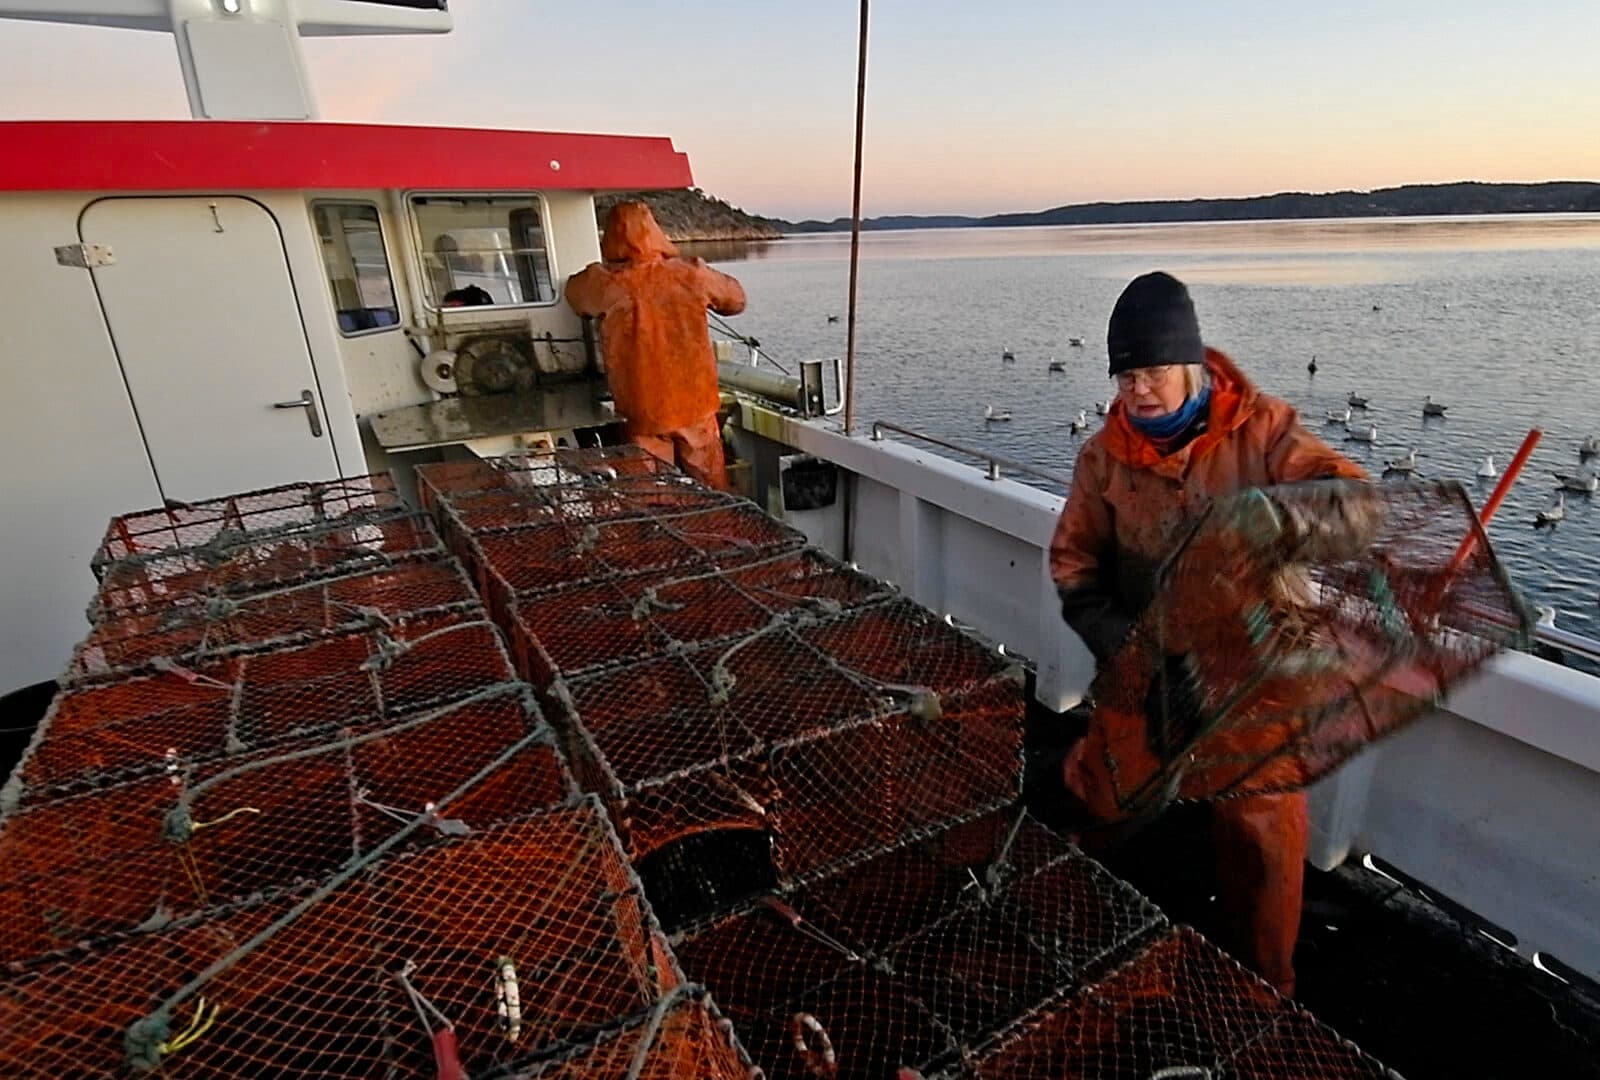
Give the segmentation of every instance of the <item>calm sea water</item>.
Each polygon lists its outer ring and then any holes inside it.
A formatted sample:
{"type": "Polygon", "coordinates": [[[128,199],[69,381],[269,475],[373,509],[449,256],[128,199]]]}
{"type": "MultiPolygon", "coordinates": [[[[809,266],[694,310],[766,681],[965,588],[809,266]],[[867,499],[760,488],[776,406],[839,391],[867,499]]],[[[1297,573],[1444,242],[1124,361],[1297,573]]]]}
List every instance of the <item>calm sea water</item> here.
{"type": "MultiPolygon", "coordinates": [[[[1486,454],[1503,468],[1531,425],[1545,429],[1545,439],[1489,531],[1502,558],[1532,602],[1557,607],[1561,627],[1600,637],[1600,496],[1568,495],[1568,519],[1555,530],[1534,530],[1531,520],[1554,497],[1554,473],[1578,471],[1577,442],[1600,429],[1600,216],[1559,216],[916,231],[864,234],[862,248],[857,405],[859,421],[890,420],[1016,458],[1070,471],[1079,445],[1065,427],[1071,416],[1110,396],[1104,345],[1106,319],[1121,288],[1137,273],[1163,268],[1189,283],[1207,342],[1227,351],[1263,388],[1299,406],[1308,426],[1374,470],[1415,446],[1423,474],[1472,483],[1480,504],[1490,486],[1472,480],[1486,454]],[[1379,443],[1365,448],[1322,419],[1354,390],[1370,397],[1379,443]],[[1427,394],[1449,406],[1447,419],[1423,421],[1420,409],[1427,394]],[[984,424],[984,405],[990,403],[1015,415],[1010,424],[984,424]],[[1067,362],[1064,375],[1046,372],[1051,356],[1067,362]],[[999,355],[1009,346],[1017,361],[1003,366],[999,355]]],[[[751,304],[735,324],[780,360],[844,354],[848,235],[826,235],[698,250],[744,282],[751,304]]]]}

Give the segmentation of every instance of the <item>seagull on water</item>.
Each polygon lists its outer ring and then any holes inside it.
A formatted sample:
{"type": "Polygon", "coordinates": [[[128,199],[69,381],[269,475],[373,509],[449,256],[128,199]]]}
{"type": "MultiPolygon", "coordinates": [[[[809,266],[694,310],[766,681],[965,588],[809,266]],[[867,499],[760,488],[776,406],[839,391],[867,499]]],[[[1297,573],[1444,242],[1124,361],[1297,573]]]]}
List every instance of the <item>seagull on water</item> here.
{"type": "Polygon", "coordinates": [[[1012,414],[1010,410],[996,410],[993,405],[985,405],[985,420],[988,422],[1004,422],[1012,420],[1012,414]]]}
{"type": "Polygon", "coordinates": [[[1385,471],[1389,473],[1409,474],[1415,472],[1417,468],[1417,449],[1412,447],[1406,456],[1385,462],[1385,471]]]}
{"type": "Polygon", "coordinates": [[[1550,507],[1537,513],[1535,519],[1535,527],[1553,526],[1563,520],[1566,515],[1564,492],[1558,492],[1555,503],[1550,507]]]}

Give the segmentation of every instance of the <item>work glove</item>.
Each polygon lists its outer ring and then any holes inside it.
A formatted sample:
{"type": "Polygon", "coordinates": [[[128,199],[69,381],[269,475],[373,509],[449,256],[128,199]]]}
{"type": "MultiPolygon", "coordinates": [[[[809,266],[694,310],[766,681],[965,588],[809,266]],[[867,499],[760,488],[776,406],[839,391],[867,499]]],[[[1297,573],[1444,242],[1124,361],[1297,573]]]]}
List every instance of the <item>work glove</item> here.
{"type": "Polygon", "coordinates": [[[1348,480],[1326,480],[1291,486],[1251,489],[1236,495],[1227,510],[1229,524],[1236,529],[1253,552],[1273,552],[1284,562],[1340,562],[1359,557],[1375,542],[1385,519],[1385,502],[1382,492],[1372,483],[1348,480]]]}

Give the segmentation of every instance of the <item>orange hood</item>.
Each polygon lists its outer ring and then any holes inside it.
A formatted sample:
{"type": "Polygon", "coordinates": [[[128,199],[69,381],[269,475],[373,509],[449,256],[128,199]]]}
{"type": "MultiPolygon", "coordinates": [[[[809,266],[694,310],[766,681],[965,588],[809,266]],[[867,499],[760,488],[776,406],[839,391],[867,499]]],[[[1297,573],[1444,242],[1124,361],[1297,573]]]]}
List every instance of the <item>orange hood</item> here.
{"type": "Polygon", "coordinates": [[[666,236],[656,221],[648,205],[641,202],[623,202],[613,207],[608,214],[601,242],[602,259],[609,263],[636,263],[678,256],[678,250],[666,236]]]}
{"type": "MultiPolygon", "coordinates": [[[[1189,458],[1198,460],[1246,422],[1256,409],[1259,391],[1226,355],[1219,350],[1207,347],[1205,351],[1205,365],[1211,380],[1211,398],[1206,431],[1189,445],[1189,458]]],[[[1117,461],[1136,468],[1149,468],[1161,460],[1162,456],[1155,442],[1132,425],[1119,399],[1112,407],[1104,433],[1104,442],[1108,454],[1117,461]]]]}

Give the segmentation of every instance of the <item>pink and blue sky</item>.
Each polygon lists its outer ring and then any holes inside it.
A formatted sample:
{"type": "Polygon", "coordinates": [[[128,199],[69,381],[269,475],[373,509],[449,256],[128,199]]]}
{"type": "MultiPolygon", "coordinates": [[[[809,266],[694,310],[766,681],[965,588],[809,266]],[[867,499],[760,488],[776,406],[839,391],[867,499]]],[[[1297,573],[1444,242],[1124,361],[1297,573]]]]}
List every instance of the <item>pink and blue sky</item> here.
{"type": "MultiPolygon", "coordinates": [[[[1485,0],[1360,0],[1340,5],[1231,1],[879,0],[873,5],[864,201],[866,213],[995,213],[1084,201],[1243,195],[1456,180],[1600,179],[1600,2],[1545,0],[1523,6],[1485,0]]],[[[527,0],[452,0],[457,30],[445,37],[308,40],[308,60],[324,119],[664,134],[688,152],[700,186],[752,211],[792,218],[848,213],[857,7],[855,0],[555,3],[527,0]]],[[[0,118],[140,118],[188,115],[170,36],[132,31],[0,22],[0,118]]]]}

